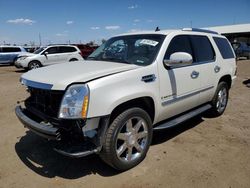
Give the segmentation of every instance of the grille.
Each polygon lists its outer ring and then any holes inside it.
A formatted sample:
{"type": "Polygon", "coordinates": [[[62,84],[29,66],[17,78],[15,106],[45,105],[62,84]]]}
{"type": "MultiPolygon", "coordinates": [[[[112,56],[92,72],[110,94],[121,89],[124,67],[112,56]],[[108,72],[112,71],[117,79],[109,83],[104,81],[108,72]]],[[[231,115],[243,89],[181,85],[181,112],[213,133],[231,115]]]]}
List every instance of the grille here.
{"type": "Polygon", "coordinates": [[[40,112],[50,117],[52,117],[57,118],[61,102],[62,98],[64,94],[64,91],[48,90],[33,88],[28,88],[29,92],[30,92],[30,96],[25,102],[26,108],[32,112],[32,109],[38,110],[40,112]]]}

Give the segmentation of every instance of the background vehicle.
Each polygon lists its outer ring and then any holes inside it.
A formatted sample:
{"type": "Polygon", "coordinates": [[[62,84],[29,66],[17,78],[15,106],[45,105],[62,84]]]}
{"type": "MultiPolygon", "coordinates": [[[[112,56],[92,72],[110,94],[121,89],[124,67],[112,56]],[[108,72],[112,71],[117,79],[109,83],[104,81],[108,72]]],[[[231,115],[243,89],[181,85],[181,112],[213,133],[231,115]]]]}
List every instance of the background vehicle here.
{"type": "Polygon", "coordinates": [[[119,170],[127,170],[139,164],[145,157],[151,143],[153,130],[160,130],[169,128],[207,111],[214,117],[222,115],[226,108],[230,89],[236,76],[236,68],[235,55],[231,46],[226,38],[212,31],[195,29],[148,32],[142,32],[134,34],[125,34],[111,38],[90,55],[85,63],[76,62],[72,65],[67,63],[56,66],[47,67],[28,72],[22,75],[21,81],[28,89],[30,97],[25,100],[24,107],[16,106],[16,115],[25,126],[42,137],[58,141],[55,150],[64,155],[72,157],[81,157],[96,153],[109,165],[119,170]]]}
{"type": "Polygon", "coordinates": [[[13,65],[15,61],[16,60],[18,55],[22,55],[27,53],[25,49],[23,47],[17,46],[0,46],[0,64],[6,64],[13,65]]]}
{"type": "Polygon", "coordinates": [[[41,48],[36,51],[32,54],[29,54],[29,56],[23,56],[17,59],[15,63],[16,68],[34,69],[44,66],[72,61],[76,61],[83,60],[80,50],[75,46],[69,45],[52,45],[45,48],[41,48]]]}
{"type": "Polygon", "coordinates": [[[78,47],[81,52],[81,54],[84,59],[88,57],[91,53],[99,47],[100,46],[93,46],[86,44],[72,44],[78,47]]]}
{"type": "Polygon", "coordinates": [[[243,57],[247,57],[245,58],[250,59],[250,44],[243,42],[234,42],[232,43],[231,43],[234,50],[236,54],[237,58],[243,57]]]}

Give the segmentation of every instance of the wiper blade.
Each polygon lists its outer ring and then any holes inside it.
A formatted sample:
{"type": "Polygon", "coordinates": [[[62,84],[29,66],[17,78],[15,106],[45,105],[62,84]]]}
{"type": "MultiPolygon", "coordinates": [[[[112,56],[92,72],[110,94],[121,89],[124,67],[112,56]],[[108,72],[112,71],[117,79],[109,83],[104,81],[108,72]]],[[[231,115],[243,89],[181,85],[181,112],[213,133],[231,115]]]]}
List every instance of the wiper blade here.
{"type": "Polygon", "coordinates": [[[131,63],[127,61],[122,59],[112,58],[103,58],[100,60],[109,61],[122,63],[131,64],[131,63]]]}

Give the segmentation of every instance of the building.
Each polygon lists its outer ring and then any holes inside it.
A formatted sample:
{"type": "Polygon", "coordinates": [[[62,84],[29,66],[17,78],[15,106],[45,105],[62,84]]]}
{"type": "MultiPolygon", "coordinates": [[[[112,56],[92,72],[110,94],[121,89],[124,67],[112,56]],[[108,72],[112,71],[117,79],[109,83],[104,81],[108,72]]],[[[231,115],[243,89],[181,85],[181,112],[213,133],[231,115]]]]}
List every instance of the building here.
{"type": "Polygon", "coordinates": [[[238,24],[234,25],[229,25],[223,26],[209,27],[205,29],[207,29],[218,32],[219,33],[225,36],[229,39],[230,42],[243,42],[250,43],[250,24],[238,24]]]}

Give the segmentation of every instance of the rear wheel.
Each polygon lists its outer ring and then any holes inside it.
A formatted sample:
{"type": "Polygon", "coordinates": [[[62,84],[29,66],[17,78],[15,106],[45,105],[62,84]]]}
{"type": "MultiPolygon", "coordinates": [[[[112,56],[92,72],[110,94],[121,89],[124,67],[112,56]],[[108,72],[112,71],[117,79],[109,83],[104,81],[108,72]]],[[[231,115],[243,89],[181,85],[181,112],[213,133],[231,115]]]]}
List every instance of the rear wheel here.
{"type": "Polygon", "coordinates": [[[131,108],[118,115],[111,124],[107,131],[104,143],[103,144],[103,148],[100,154],[101,158],[108,164],[114,168],[122,171],[127,170],[139,164],[145,157],[151,143],[152,137],[152,123],[150,118],[148,114],[143,110],[139,108],[131,108]]]}
{"type": "Polygon", "coordinates": [[[226,82],[223,81],[219,83],[213,99],[211,103],[212,105],[212,107],[210,111],[210,114],[215,117],[219,116],[223,114],[226,108],[228,101],[229,86],[228,85],[226,82]]]}
{"type": "Polygon", "coordinates": [[[41,63],[38,61],[31,61],[28,66],[29,70],[36,69],[40,67],[41,67],[41,63]]]}

